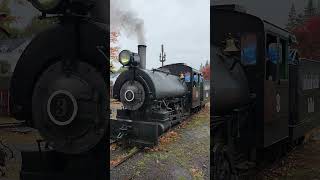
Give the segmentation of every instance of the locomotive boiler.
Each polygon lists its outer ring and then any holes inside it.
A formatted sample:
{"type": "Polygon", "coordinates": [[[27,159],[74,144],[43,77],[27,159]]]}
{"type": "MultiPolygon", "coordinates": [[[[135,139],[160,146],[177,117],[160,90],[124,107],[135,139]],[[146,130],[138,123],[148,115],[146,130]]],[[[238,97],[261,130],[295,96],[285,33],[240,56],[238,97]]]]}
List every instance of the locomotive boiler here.
{"type": "MultiPolygon", "coordinates": [[[[161,104],[161,100],[162,101],[168,101],[173,98],[177,98],[182,97],[187,93],[187,89],[185,84],[179,77],[163,71],[155,69],[151,70],[140,68],[129,67],[129,70],[121,74],[118,78],[114,85],[114,93],[113,97],[120,100],[126,109],[133,111],[137,110],[141,108],[148,108],[146,107],[151,106],[157,102],[161,104]]],[[[140,50],[139,57],[145,56],[145,54],[141,54],[141,52],[146,52],[140,50]]],[[[140,45],[138,49],[145,49],[145,46],[140,45]]],[[[142,61],[139,63],[143,64],[143,58],[141,58],[142,61]]],[[[120,58],[125,55],[120,54],[120,58]]],[[[124,51],[123,53],[128,53],[124,51]]],[[[163,104],[162,105],[167,106],[163,104]]]]}
{"type": "Polygon", "coordinates": [[[217,46],[212,46],[211,51],[213,60],[212,65],[214,69],[214,75],[211,80],[213,89],[212,93],[214,97],[213,106],[213,114],[218,115],[222,115],[229,112],[233,109],[237,107],[242,106],[248,103],[250,98],[249,97],[249,90],[248,81],[245,73],[240,63],[240,61],[236,56],[232,56],[232,54],[225,53],[222,49],[217,46]]]}
{"type": "Polygon", "coordinates": [[[117,110],[117,120],[111,120],[111,137],[118,139],[124,137],[132,142],[145,146],[152,146],[158,144],[158,137],[175,125],[180,122],[195,109],[199,110],[208,99],[208,94],[203,92],[203,81],[201,73],[182,63],[167,65],[157,69],[148,70],[145,68],[146,60],[146,45],[138,45],[138,53],[133,53],[127,50],[122,51],[119,55],[119,61],[129,69],[120,74],[115,83],[113,89],[113,98],[121,102],[124,108],[117,110]],[[206,94],[207,97],[202,97],[206,94]]]}

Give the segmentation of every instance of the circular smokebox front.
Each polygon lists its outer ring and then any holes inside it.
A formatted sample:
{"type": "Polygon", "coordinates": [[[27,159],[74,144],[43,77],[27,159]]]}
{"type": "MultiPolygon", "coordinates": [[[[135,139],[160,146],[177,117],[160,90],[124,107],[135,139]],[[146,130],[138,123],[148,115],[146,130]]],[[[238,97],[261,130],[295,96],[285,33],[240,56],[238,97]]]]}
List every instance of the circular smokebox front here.
{"type": "Polygon", "coordinates": [[[120,99],[124,107],[129,110],[138,110],[143,105],[145,98],[145,92],[143,87],[140,82],[136,81],[126,81],[122,86],[120,92],[120,99]]]}

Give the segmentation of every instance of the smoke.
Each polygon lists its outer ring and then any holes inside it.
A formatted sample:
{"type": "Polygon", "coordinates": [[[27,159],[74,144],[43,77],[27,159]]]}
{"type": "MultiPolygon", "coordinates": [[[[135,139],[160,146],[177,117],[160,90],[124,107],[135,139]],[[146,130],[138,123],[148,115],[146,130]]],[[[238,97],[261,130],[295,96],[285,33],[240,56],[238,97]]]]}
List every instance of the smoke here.
{"type": "Polygon", "coordinates": [[[139,44],[146,44],[145,31],[144,23],[143,19],[139,18],[136,12],[134,12],[130,6],[130,0],[111,0],[110,3],[110,21],[111,31],[117,31],[125,33],[125,35],[129,38],[137,38],[139,44]]]}

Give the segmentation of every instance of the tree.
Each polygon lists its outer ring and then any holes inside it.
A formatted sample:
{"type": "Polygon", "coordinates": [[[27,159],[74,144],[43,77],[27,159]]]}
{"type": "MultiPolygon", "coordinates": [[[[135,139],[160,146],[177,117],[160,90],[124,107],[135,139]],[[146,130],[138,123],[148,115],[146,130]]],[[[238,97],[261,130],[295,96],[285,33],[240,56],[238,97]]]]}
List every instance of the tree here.
{"type": "Polygon", "coordinates": [[[202,73],[205,80],[210,80],[210,65],[208,61],[208,59],[203,67],[201,63],[202,68],[200,70],[201,74],[202,73]]]}
{"type": "Polygon", "coordinates": [[[307,20],[316,15],[316,10],[313,3],[313,0],[308,0],[308,2],[307,6],[304,10],[304,19],[307,20]]]}
{"type": "Polygon", "coordinates": [[[297,24],[296,27],[299,26],[303,25],[304,21],[304,16],[302,14],[298,14],[296,21],[297,24]]]}
{"type": "Polygon", "coordinates": [[[115,61],[119,60],[118,59],[119,48],[120,49],[117,45],[119,36],[120,36],[120,33],[118,32],[111,32],[110,35],[110,45],[111,43],[110,52],[110,56],[111,60],[115,61]]]}
{"type": "Polygon", "coordinates": [[[317,60],[320,60],[320,18],[319,16],[315,16],[306,21],[302,26],[299,26],[293,30],[294,35],[295,35],[299,43],[297,48],[301,57],[306,58],[317,60]]]}
{"type": "Polygon", "coordinates": [[[210,65],[206,65],[208,66],[203,67],[202,71],[201,71],[205,80],[210,80],[210,65]]]}
{"type": "Polygon", "coordinates": [[[202,71],[203,67],[203,66],[202,62],[200,65],[200,69],[198,70],[202,71]]]}
{"type": "Polygon", "coordinates": [[[110,48],[110,69],[111,67],[110,71],[114,72],[118,72],[117,71],[114,66],[113,63],[117,61],[118,61],[118,59],[119,49],[121,49],[117,46],[119,35],[120,37],[120,33],[117,31],[112,31],[110,34],[110,45],[111,43],[110,48]]]}
{"type": "Polygon", "coordinates": [[[289,13],[288,23],[286,27],[286,29],[290,31],[297,26],[298,23],[297,22],[298,18],[296,12],[295,6],[293,2],[291,8],[291,9],[289,13]]]}

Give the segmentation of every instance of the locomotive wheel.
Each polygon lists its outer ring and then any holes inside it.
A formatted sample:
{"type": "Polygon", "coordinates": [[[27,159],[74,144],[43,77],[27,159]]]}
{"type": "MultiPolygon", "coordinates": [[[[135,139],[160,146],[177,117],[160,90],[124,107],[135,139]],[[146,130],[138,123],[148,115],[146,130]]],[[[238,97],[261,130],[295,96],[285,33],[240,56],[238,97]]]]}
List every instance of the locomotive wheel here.
{"type": "Polygon", "coordinates": [[[214,171],[213,169],[214,178],[212,179],[219,180],[237,180],[238,178],[235,172],[235,169],[231,159],[231,157],[227,150],[226,146],[225,146],[221,144],[217,144],[213,149],[214,157],[214,171]]]}

